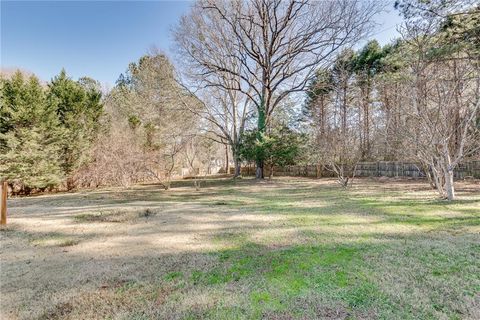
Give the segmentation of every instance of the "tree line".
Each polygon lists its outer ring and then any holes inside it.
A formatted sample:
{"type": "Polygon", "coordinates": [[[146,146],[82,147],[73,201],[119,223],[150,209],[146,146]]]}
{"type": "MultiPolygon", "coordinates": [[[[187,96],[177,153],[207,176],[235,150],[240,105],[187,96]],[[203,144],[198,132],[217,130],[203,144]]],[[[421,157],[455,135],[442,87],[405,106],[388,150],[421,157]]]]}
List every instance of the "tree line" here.
{"type": "Polygon", "coordinates": [[[97,82],[88,78],[72,81],[64,71],[46,84],[20,73],[1,79],[0,171],[21,193],[52,188],[94,187],[105,185],[128,185],[141,181],[156,181],[168,189],[173,176],[183,169],[196,178],[200,167],[206,173],[224,157],[225,170],[229,170],[229,159],[233,160],[235,177],[240,176],[241,163],[252,162],[256,164],[256,178],[264,179],[264,167],[308,162],[334,172],[343,186],[352,180],[357,162],[369,160],[414,160],[422,163],[432,185],[442,197],[454,199],[453,168],[466,157],[478,157],[480,123],[479,84],[479,7],[470,1],[448,0],[423,1],[411,0],[395,1],[395,7],[405,20],[401,28],[401,38],[382,48],[374,39],[360,49],[354,50],[360,41],[367,39],[374,29],[374,16],[384,9],[380,1],[283,1],[277,0],[227,1],[200,0],[193,3],[189,12],[181,18],[173,33],[176,54],[175,65],[165,54],[154,50],[129,65],[111,90],[102,90],[97,82]]]}
{"type": "Polygon", "coordinates": [[[99,129],[99,121],[103,112],[102,94],[98,83],[94,80],[86,77],[75,81],[68,77],[67,73],[63,70],[47,84],[42,83],[34,76],[26,76],[19,71],[8,78],[2,78],[0,82],[0,99],[2,107],[0,111],[0,171],[3,177],[15,182],[18,192],[29,193],[33,190],[44,190],[54,188],[64,182],[67,188],[71,187],[71,175],[79,168],[88,161],[88,152],[94,143],[99,129]]]}
{"type": "Polygon", "coordinates": [[[428,9],[412,7],[412,2],[398,3],[399,8],[408,19],[400,29],[401,38],[383,48],[375,41],[371,41],[358,51],[347,49],[339,54],[331,66],[318,69],[316,77],[311,83],[304,109],[305,117],[309,123],[314,160],[336,173],[341,184],[346,185],[355,173],[354,168],[359,161],[371,161],[384,160],[389,161],[414,160],[420,162],[430,182],[442,197],[454,199],[453,171],[462,159],[479,156],[480,93],[479,44],[480,18],[479,7],[468,7],[454,13],[448,11],[451,7],[432,2],[428,9]]]}

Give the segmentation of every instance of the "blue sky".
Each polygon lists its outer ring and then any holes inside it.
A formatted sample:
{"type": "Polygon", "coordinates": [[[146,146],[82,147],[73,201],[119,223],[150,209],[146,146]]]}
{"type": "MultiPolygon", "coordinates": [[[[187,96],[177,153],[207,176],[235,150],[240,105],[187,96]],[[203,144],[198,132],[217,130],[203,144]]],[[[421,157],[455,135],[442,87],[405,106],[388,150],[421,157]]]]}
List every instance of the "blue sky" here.
{"type": "MultiPolygon", "coordinates": [[[[173,45],[170,31],[182,14],[187,12],[190,5],[188,1],[52,1],[1,1],[1,54],[0,59],[2,68],[20,68],[34,73],[43,80],[49,80],[64,67],[73,78],[89,76],[111,86],[122,72],[126,69],[129,63],[136,60],[154,46],[168,53],[173,45]]],[[[395,25],[402,21],[392,9],[394,0],[388,7],[390,11],[379,15],[377,21],[379,25],[374,32],[377,39],[384,44],[396,36],[395,25]]]]}

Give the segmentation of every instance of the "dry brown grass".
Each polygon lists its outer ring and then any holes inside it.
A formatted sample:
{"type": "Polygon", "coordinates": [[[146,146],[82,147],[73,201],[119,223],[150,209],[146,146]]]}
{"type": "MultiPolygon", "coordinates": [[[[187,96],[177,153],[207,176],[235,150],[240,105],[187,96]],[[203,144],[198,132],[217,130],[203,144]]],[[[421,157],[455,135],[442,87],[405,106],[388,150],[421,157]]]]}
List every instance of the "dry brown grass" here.
{"type": "MultiPolygon", "coordinates": [[[[479,182],[458,183],[460,201],[453,205],[435,200],[435,194],[421,181],[390,181],[358,180],[353,189],[346,191],[339,188],[330,180],[319,180],[281,178],[259,184],[247,179],[234,183],[229,180],[212,181],[199,191],[184,182],[167,192],[156,186],[138,186],[127,190],[113,189],[9,199],[9,227],[0,232],[1,252],[1,319],[117,319],[250,317],[276,319],[305,317],[310,318],[375,318],[381,315],[393,318],[408,314],[394,306],[405,303],[415,310],[440,317],[453,315],[456,308],[461,318],[473,318],[480,314],[479,292],[473,292],[462,301],[455,301],[466,282],[480,280],[471,274],[479,269],[470,261],[478,256],[480,196],[479,182]],[[377,290],[379,297],[368,303],[349,293],[336,298],[304,284],[298,286],[312,289],[293,290],[284,304],[292,308],[290,315],[277,303],[275,277],[262,276],[263,266],[256,275],[237,270],[225,279],[222,272],[247,258],[256,260],[253,268],[264,264],[264,257],[286,251],[296,257],[295,249],[313,245],[332,249],[367,246],[365,252],[360,251],[359,262],[368,258],[371,264],[364,267],[377,274],[367,282],[358,284],[358,290],[377,290]],[[423,264],[416,255],[417,245],[422,247],[422,252],[441,250],[449,254],[445,259],[463,258],[465,276],[455,274],[441,281],[430,275],[428,285],[444,285],[437,290],[433,287],[419,287],[417,275],[426,275],[435,265],[429,260],[423,264]],[[436,295],[442,296],[442,306],[429,308],[436,295]],[[258,292],[264,286],[266,293],[258,292]]],[[[288,276],[288,281],[295,283],[305,279],[288,276]]]]}

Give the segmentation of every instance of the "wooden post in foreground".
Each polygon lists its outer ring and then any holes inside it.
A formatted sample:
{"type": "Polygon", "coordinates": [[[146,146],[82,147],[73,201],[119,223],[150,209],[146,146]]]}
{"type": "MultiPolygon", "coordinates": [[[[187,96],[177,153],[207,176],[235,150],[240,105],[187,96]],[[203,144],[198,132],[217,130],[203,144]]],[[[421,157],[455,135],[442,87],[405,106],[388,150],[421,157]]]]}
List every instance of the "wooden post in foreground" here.
{"type": "Polygon", "coordinates": [[[6,225],[7,221],[7,194],[8,188],[6,179],[0,183],[0,212],[1,214],[0,225],[6,225]]]}

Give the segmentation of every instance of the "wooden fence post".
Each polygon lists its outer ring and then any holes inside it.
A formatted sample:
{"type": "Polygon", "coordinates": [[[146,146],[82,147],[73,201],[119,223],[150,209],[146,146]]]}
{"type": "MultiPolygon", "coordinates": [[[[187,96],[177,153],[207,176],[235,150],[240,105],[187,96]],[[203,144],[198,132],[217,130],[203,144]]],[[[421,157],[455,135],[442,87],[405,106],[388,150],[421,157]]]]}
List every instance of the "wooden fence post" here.
{"type": "Polygon", "coordinates": [[[8,188],[7,181],[5,180],[1,182],[0,187],[0,212],[1,214],[0,225],[6,225],[7,221],[7,194],[8,188]]]}

